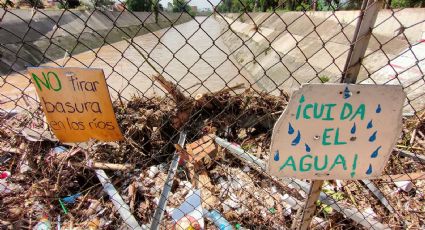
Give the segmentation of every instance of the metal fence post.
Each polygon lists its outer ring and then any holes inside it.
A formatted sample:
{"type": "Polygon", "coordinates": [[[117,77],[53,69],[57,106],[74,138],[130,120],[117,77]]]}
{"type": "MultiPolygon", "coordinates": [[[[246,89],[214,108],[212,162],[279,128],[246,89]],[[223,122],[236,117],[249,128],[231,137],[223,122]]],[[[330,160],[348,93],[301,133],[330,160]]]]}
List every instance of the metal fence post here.
{"type": "Polygon", "coordinates": [[[361,62],[367,49],[369,41],[371,36],[372,28],[375,23],[377,16],[378,12],[382,6],[382,0],[363,0],[363,1],[358,21],[350,47],[345,66],[342,74],[341,83],[349,83],[353,84],[356,83],[357,77],[360,70],[361,62]]]}
{"type": "MultiPolygon", "coordinates": [[[[367,49],[371,34],[372,28],[376,20],[378,12],[381,7],[382,0],[363,0],[362,6],[359,17],[351,44],[347,59],[341,79],[341,83],[349,83],[353,84],[356,83],[357,78],[360,68],[362,59],[367,49]]],[[[312,219],[316,210],[316,202],[320,196],[321,188],[324,182],[323,180],[313,180],[309,192],[307,200],[305,204],[303,213],[297,229],[304,230],[308,229],[312,219]]]]}
{"type": "MultiPolygon", "coordinates": [[[[176,150],[173,157],[173,160],[168,171],[167,179],[166,180],[159,200],[158,205],[155,211],[150,229],[153,230],[158,230],[160,227],[164,212],[168,201],[168,197],[171,191],[172,185],[173,184],[175,175],[177,171],[179,159],[180,159],[180,153],[176,150]]],[[[186,134],[183,130],[182,132],[181,130],[178,142],[179,145],[184,146],[185,140],[186,142],[186,134]]]]}

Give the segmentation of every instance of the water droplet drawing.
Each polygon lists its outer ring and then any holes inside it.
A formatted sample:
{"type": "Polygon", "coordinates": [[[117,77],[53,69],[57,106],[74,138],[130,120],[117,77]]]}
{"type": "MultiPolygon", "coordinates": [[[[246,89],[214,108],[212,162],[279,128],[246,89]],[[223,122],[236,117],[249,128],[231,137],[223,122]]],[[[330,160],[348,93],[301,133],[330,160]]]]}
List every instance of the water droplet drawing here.
{"type": "Polygon", "coordinates": [[[274,159],[275,161],[279,161],[279,152],[280,151],[276,150],[274,155],[274,159]]]}
{"type": "Polygon", "coordinates": [[[348,99],[351,95],[351,93],[347,86],[346,87],[344,91],[343,97],[344,99],[348,99]]]}
{"type": "Polygon", "coordinates": [[[298,129],[297,136],[293,140],[291,144],[293,146],[294,146],[298,145],[301,139],[301,135],[299,130],[298,129]]]}
{"type": "Polygon", "coordinates": [[[290,135],[294,133],[294,129],[291,124],[290,122],[289,125],[288,130],[288,134],[290,134],[290,135]]]}
{"type": "Polygon", "coordinates": [[[352,127],[350,132],[352,133],[350,134],[355,134],[356,130],[356,124],[355,121],[352,127]]]}
{"type": "Polygon", "coordinates": [[[367,175],[370,175],[372,172],[372,167],[370,163],[369,166],[366,172],[367,175]]]}
{"type": "Polygon", "coordinates": [[[381,110],[381,106],[379,103],[376,109],[376,113],[380,113],[382,109],[381,110]]]}
{"type": "Polygon", "coordinates": [[[367,125],[367,129],[369,129],[373,127],[373,124],[371,119],[367,125]]]}
{"type": "Polygon", "coordinates": [[[369,142],[374,142],[376,139],[377,131],[375,131],[369,138],[369,142]]]}
{"type": "Polygon", "coordinates": [[[311,149],[309,145],[307,144],[305,144],[305,148],[306,152],[311,152],[311,149]]]}
{"type": "Polygon", "coordinates": [[[380,145],[371,155],[371,158],[376,158],[378,155],[379,149],[380,151],[381,147],[380,145]]]}

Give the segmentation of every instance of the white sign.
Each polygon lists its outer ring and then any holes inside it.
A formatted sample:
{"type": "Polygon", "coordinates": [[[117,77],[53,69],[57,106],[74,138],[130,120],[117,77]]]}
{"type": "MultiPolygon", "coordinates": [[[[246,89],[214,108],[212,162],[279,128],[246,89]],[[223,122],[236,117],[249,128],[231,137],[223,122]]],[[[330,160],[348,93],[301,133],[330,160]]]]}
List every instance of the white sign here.
{"type": "Polygon", "coordinates": [[[381,175],[399,135],[401,131],[402,115],[402,109],[405,98],[405,94],[401,86],[396,86],[329,84],[308,84],[302,86],[298,91],[294,92],[286,109],[275,125],[272,136],[271,151],[268,167],[269,173],[274,176],[324,180],[329,179],[358,179],[371,178],[381,175]]]}

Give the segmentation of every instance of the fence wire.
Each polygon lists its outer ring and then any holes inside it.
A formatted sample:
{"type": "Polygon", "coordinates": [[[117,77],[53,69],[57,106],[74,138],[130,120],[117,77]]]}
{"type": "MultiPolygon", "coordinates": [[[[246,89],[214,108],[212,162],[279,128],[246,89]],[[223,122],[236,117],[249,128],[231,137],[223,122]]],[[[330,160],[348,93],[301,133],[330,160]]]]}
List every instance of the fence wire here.
{"type": "Polygon", "coordinates": [[[126,2],[92,1],[3,1],[0,11],[0,198],[0,225],[2,229],[276,229],[297,228],[310,182],[296,179],[277,179],[266,172],[273,125],[287,105],[290,95],[304,83],[343,83],[355,64],[360,66],[355,78],[357,84],[402,85],[407,97],[403,110],[403,131],[381,178],[361,181],[325,181],[311,226],[312,229],[424,229],[425,94],[425,13],[423,1],[297,1],[201,0],[196,2],[179,0],[169,2],[130,0],[126,2]],[[78,144],[60,143],[50,131],[26,69],[33,66],[101,68],[105,74],[118,123],[124,136],[124,141],[115,142],[92,141],[78,144]],[[374,4],[379,4],[379,12],[366,37],[358,37],[357,25],[367,16],[363,14],[374,4]],[[357,60],[351,59],[361,43],[366,44],[364,54],[357,60]]]}

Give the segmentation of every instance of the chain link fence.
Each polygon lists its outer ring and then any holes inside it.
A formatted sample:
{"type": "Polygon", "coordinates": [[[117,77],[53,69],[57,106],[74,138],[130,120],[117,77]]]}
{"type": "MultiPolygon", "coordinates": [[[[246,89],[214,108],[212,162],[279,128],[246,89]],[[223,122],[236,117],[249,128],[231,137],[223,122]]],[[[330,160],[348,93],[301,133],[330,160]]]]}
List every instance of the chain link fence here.
{"type": "Polygon", "coordinates": [[[317,211],[310,227],[316,229],[424,229],[425,154],[425,12],[424,8],[398,8],[424,6],[424,1],[293,1],[218,1],[201,0],[197,2],[174,0],[172,2],[144,1],[111,2],[103,1],[86,2],[87,7],[73,8],[75,1],[3,1],[0,11],[0,173],[0,227],[4,229],[71,229],[276,229],[297,228],[310,185],[309,181],[293,179],[278,179],[267,174],[264,163],[268,161],[273,125],[287,105],[290,95],[304,83],[344,83],[401,85],[407,95],[403,111],[403,131],[381,178],[361,181],[326,181],[317,204],[317,211]],[[119,142],[92,141],[76,144],[60,143],[50,131],[26,69],[32,66],[102,68],[105,74],[118,123],[125,138],[119,142]]]}

